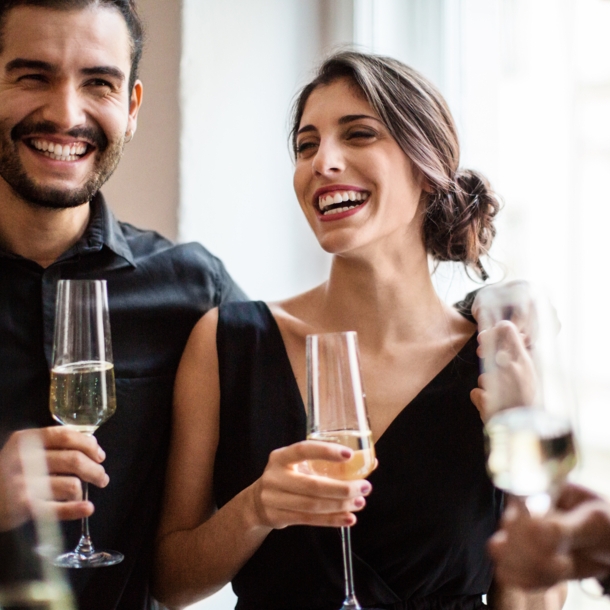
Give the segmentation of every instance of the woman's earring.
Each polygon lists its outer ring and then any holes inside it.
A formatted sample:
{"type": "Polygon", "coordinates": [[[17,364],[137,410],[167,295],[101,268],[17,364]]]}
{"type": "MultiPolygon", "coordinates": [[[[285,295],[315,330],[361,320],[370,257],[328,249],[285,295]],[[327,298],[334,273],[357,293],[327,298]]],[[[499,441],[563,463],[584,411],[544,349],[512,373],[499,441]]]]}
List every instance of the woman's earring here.
{"type": "Polygon", "coordinates": [[[125,135],[125,144],[129,143],[133,139],[133,135],[134,135],[133,131],[129,130],[125,135]]]}

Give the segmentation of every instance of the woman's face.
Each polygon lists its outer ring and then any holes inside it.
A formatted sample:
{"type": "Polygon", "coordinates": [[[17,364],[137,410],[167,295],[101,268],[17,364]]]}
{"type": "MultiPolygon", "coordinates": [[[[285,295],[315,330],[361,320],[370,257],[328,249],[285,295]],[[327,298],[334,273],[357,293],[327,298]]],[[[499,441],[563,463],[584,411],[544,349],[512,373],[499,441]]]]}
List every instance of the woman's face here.
{"type": "Polygon", "coordinates": [[[337,254],[352,251],[394,234],[401,240],[410,235],[418,245],[422,245],[420,204],[423,180],[368,102],[350,80],[344,78],[314,90],[308,98],[298,130],[296,143],[297,157],[294,178],[295,192],[308,221],[325,251],[337,254]]]}

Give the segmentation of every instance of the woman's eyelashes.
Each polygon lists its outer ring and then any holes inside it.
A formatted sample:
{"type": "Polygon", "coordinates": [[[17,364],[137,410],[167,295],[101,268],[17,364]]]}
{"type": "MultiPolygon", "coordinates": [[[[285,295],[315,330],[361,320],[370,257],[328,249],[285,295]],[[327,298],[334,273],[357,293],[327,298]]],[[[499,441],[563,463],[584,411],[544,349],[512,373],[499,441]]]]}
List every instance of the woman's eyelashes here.
{"type": "Polygon", "coordinates": [[[348,131],[345,136],[348,141],[356,141],[360,140],[364,142],[369,141],[378,137],[378,133],[371,129],[356,128],[348,131]]]}
{"type": "MultiPolygon", "coordinates": [[[[343,135],[343,139],[350,144],[366,144],[379,138],[379,133],[372,129],[358,127],[360,128],[352,128],[346,131],[343,135]]],[[[309,139],[297,142],[296,151],[298,156],[308,156],[319,146],[319,139],[309,139]]]]}
{"type": "Polygon", "coordinates": [[[312,151],[317,146],[318,142],[311,140],[305,140],[297,142],[296,151],[298,156],[305,156],[307,153],[312,151]]]}

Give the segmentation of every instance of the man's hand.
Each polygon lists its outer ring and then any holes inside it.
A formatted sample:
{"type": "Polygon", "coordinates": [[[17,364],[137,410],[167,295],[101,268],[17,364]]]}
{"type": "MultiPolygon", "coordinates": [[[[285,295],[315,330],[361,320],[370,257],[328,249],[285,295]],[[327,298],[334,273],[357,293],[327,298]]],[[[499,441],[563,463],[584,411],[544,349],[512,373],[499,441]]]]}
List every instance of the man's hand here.
{"type": "Polygon", "coordinates": [[[556,511],[542,518],[531,517],[523,505],[517,500],[511,500],[502,520],[500,529],[489,541],[489,550],[496,563],[496,577],[501,583],[531,590],[550,586],[563,580],[592,577],[605,578],[610,574],[610,504],[589,490],[573,485],[566,485],[558,498],[556,511]]]}
{"type": "Polygon", "coordinates": [[[471,390],[471,399],[481,414],[484,421],[501,409],[534,405],[537,394],[539,381],[531,354],[526,343],[527,339],[511,321],[499,321],[493,327],[479,333],[477,354],[483,360],[485,372],[479,377],[478,383],[479,387],[471,390]]]}
{"type": "Polygon", "coordinates": [[[94,509],[92,503],[82,501],[81,479],[100,487],[104,487],[109,483],[109,478],[101,464],[105,458],[105,454],[93,436],[88,436],[61,426],[14,432],[0,451],[0,531],[6,531],[17,527],[32,518],[34,504],[38,502],[43,503],[45,510],[53,510],[59,520],[69,520],[82,518],[91,515],[94,509]],[[36,434],[44,450],[44,457],[49,475],[49,485],[41,487],[49,490],[48,496],[32,498],[29,490],[40,487],[34,485],[28,486],[24,472],[22,442],[25,436],[36,434]]]}

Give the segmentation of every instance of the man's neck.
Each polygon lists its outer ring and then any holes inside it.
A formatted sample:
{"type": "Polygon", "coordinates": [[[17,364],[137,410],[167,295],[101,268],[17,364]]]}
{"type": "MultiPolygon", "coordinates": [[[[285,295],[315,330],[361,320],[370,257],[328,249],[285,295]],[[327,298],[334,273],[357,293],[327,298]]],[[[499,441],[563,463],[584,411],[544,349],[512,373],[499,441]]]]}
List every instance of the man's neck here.
{"type": "Polygon", "coordinates": [[[90,214],[90,205],[86,204],[72,208],[56,210],[34,206],[17,197],[13,192],[7,193],[5,189],[0,189],[0,247],[10,252],[24,257],[37,263],[44,268],[49,266],[80,239],[86,229],[90,214]]]}

